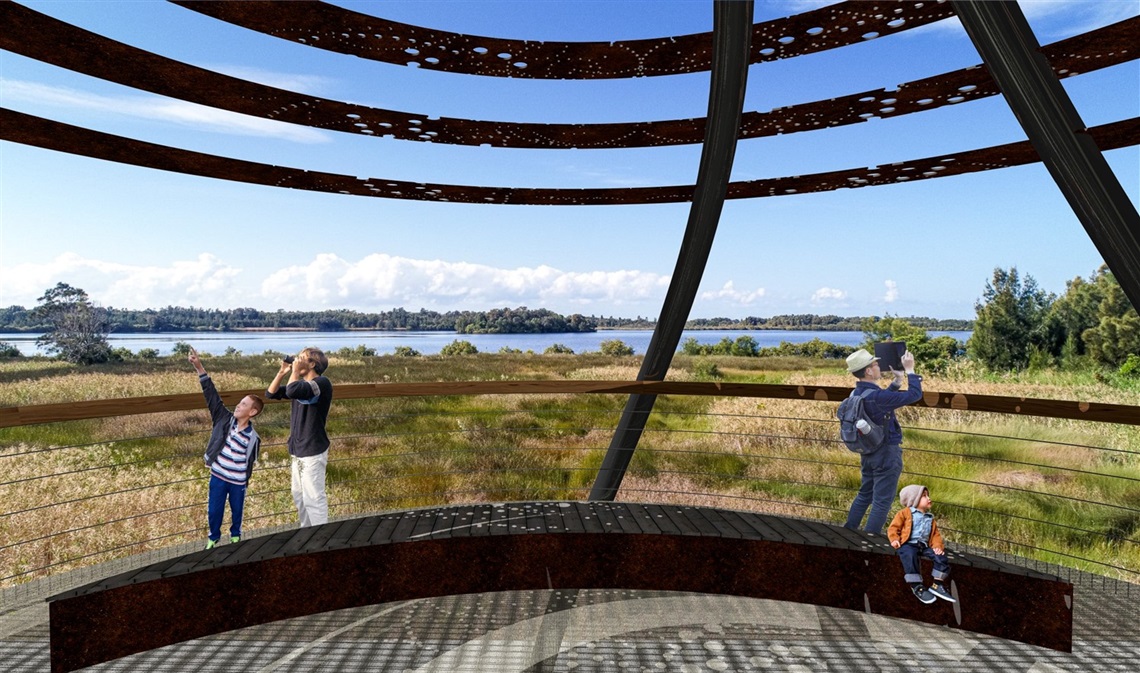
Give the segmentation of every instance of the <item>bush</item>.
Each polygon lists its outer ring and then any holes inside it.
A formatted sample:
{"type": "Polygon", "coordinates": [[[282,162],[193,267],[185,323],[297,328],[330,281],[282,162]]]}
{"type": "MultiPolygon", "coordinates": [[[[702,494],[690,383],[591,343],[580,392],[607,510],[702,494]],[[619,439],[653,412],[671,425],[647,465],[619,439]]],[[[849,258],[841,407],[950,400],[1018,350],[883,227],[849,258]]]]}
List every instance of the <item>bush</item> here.
{"type": "Polygon", "coordinates": [[[0,341],[0,357],[10,358],[11,357],[17,357],[21,356],[20,350],[13,344],[0,341]]]}
{"type": "Polygon", "coordinates": [[[400,357],[417,357],[421,355],[419,351],[407,346],[397,346],[394,350],[393,355],[400,357]]]}
{"type": "Polygon", "coordinates": [[[334,352],[334,354],[340,357],[370,357],[376,355],[376,350],[363,344],[361,344],[354,347],[343,347],[334,352]]]}
{"type": "Polygon", "coordinates": [[[159,351],[157,349],[149,348],[143,348],[138,351],[137,356],[138,358],[146,360],[152,360],[157,359],[159,355],[159,351]]]}
{"type": "Polygon", "coordinates": [[[508,346],[502,346],[497,353],[502,354],[522,354],[522,351],[520,349],[512,348],[508,346]]]}
{"type": "Polygon", "coordinates": [[[188,343],[183,341],[177,341],[172,348],[172,356],[188,357],[192,346],[188,343]]]}
{"type": "Polygon", "coordinates": [[[700,380],[719,379],[723,377],[716,363],[705,359],[698,359],[693,369],[693,373],[696,378],[700,380]]]}
{"type": "Polygon", "coordinates": [[[562,344],[556,343],[548,347],[543,352],[544,355],[561,354],[567,354],[571,355],[575,352],[570,348],[562,344]]]}
{"type": "Polygon", "coordinates": [[[634,354],[633,348],[629,346],[622,341],[617,339],[605,340],[600,343],[600,352],[604,355],[617,357],[622,356],[629,356],[634,354]]]}
{"type": "Polygon", "coordinates": [[[238,357],[242,355],[241,351],[232,346],[228,346],[225,350],[223,355],[227,357],[238,357]]]}
{"type": "Polygon", "coordinates": [[[1132,377],[1140,377],[1140,356],[1131,353],[1120,367],[1118,371],[1121,375],[1132,377]]]}
{"type": "Polygon", "coordinates": [[[471,342],[464,340],[455,340],[443,347],[440,352],[440,355],[447,356],[468,355],[477,354],[478,350],[471,342]]]}

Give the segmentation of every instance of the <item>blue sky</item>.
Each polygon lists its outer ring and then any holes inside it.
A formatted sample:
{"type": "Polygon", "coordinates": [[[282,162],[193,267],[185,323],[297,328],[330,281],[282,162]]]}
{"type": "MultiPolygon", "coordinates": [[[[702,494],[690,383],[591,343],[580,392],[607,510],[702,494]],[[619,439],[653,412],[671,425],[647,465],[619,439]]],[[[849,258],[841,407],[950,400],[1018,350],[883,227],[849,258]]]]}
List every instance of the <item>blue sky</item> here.
{"type": "MultiPolygon", "coordinates": [[[[44,290],[61,281],[84,288],[99,305],[135,308],[175,305],[220,308],[474,310],[521,305],[597,315],[658,316],[688,215],[688,204],[554,207],[419,203],[246,185],[125,166],[0,141],[0,305],[33,306],[44,290]]],[[[767,315],[795,313],[969,318],[994,268],[1016,266],[1050,292],[1063,292],[1066,280],[1093,273],[1103,261],[1044,168],[1037,165],[882,187],[727,202],[692,317],[767,315]]],[[[247,160],[368,177],[486,186],[605,187],[693,184],[701,147],[588,150],[505,149],[449,146],[331,132],[221,112],[90,78],[0,51],[0,102],[5,107],[132,138],[247,160]]],[[[516,80],[426,71],[335,54],[238,28],[159,0],[22,1],[23,5],[114,39],[198,66],[298,92],[426,115],[507,121],[588,123],[702,117],[707,111],[708,73],[627,80],[579,81],[516,80]]],[[[746,180],[884,164],[1024,140],[1024,134],[1000,96],[930,111],[839,128],[739,142],[732,180],[746,180]]],[[[586,41],[660,37],[712,30],[710,1],[423,0],[335,3],[396,21],[457,32],[520,39],[586,41]]],[[[847,47],[751,67],[744,111],[764,110],[904,83],[981,62],[956,19],[847,47]]],[[[1135,61],[1063,81],[1086,125],[1093,126],[1140,115],[1140,65],[1135,61]]],[[[1021,2],[1040,43],[1046,44],[1139,14],[1138,0],[1081,1],[1021,2]]],[[[1134,146],[1105,154],[1135,204],[1140,198],[1140,151],[1134,146]]],[[[828,4],[815,2],[756,2],[756,21],[778,18],[828,4]]]]}

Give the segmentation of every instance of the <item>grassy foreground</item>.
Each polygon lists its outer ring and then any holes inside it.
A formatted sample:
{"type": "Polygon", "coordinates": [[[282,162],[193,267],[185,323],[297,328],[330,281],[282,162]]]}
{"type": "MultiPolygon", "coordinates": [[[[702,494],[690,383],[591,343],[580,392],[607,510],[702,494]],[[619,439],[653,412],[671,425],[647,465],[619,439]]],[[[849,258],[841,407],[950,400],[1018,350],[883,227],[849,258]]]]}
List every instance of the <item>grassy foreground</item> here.
{"type": "MultiPolygon", "coordinates": [[[[931,489],[940,523],[951,542],[964,542],[1137,581],[1140,559],[1140,430],[1127,426],[908,407],[899,414],[906,430],[904,483],[923,483],[931,489]]],[[[612,395],[517,395],[334,401],[329,429],[334,441],[329,468],[329,491],[333,517],[453,502],[585,498],[626,398],[612,395]]],[[[0,430],[0,586],[175,543],[205,539],[206,470],[201,459],[209,428],[205,409],[0,430]]],[[[857,457],[838,444],[833,403],[782,400],[660,396],[620,495],[620,500],[717,505],[841,522],[859,481],[857,457]]],[[[332,357],[328,374],[335,383],[493,380],[634,380],[638,358],[583,355],[482,354],[456,357],[332,357]]],[[[0,406],[198,392],[197,376],[181,357],[79,368],[47,359],[0,361],[0,406]]],[[[926,390],[1140,405],[1140,390],[1133,383],[1086,372],[1040,372],[1000,378],[961,365],[925,378],[926,390]]],[[[848,386],[853,383],[839,362],[810,359],[677,356],[670,379],[848,386]]],[[[246,533],[296,520],[288,488],[287,405],[272,404],[257,422],[264,449],[246,503],[246,533]]],[[[263,387],[277,370],[274,356],[203,357],[220,391],[263,387]]]]}

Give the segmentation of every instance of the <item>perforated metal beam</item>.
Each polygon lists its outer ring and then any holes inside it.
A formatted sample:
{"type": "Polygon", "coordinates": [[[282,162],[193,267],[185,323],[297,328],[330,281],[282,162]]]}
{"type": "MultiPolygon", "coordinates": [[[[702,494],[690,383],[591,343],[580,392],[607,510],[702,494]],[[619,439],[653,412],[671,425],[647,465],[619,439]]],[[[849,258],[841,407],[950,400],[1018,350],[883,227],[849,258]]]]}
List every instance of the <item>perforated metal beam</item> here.
{"type": "Polygon", "coordinates": [[[1140,216],[1088,131],[1075,107],[1050,67],[1019,5],[1013,0],[951,0],[967,32],[1030,141],[1133,306],[1140,307],[1140,216]]]}
{"type": "MultiPolygon", "coordinates": [[[[714,49],[710,88],[708,120],[693,200],[683,241],[662,310],[638,374],[637,380],[659,381],[664,379],[695,298],[711,248],[727,191],[734,157],[745,95],[751,37],[750,23],[753,12],[753,0],[737,1],[714,1],[714,49]]],[[[614,500],[655,401],[656,395],[635,395],[629,398],[589,496],[591,500],[614,500]]]]}

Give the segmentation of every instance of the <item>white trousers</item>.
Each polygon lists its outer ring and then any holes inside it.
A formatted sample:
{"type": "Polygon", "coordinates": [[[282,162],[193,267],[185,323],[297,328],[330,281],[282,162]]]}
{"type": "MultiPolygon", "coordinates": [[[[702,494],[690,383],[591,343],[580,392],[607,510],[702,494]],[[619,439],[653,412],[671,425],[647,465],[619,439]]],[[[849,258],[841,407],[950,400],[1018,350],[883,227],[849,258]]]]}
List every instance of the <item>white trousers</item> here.
{"type": "Polygon", "coordinates": [[[328,506],[325,487],[326,469],[328,458],[328,450],[315,456],[305,457],[291,457],[291,492],[299,517],[299,526],[304,527],[325,524],[328,520],[328,506]]]}

